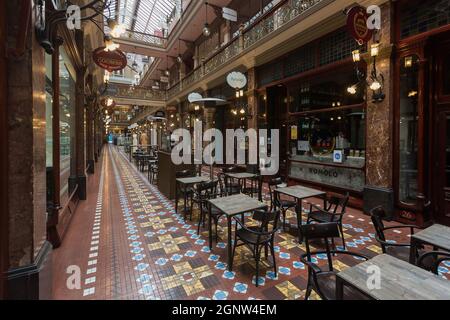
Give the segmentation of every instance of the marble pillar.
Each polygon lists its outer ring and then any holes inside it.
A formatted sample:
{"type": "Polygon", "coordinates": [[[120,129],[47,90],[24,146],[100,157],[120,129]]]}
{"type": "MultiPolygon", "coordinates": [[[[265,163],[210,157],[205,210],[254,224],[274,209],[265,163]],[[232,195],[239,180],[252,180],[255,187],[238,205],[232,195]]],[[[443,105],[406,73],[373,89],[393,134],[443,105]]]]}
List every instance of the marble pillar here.
{"type": "Polygon", "coordinates": [[[257,88],[256,77],[256,72],[255,68],[253,68],[248,70],[248,90],[247,94],[248,112],[248,128],[257,129],[258,109],[258,104],[257,93],[255,89],[257,88]]]}
{"type": "MultiPolygon", "coordinates": [[[[5,7],[0,9],[5,15],[2,22],[7,22],[6,48],[16,48],[18,35],[26,29],[25,45],[23,50],[7,53],[6,70],[7,84],[6,91],[2,91],[2,95],[6,95],[7,113],[7,152],[1,156],[7,158],[7,195],[8,199],[7,218],[8,227],[0,231],[7,240],[7,268],[0,277],[6,279],[6,298],[15,299],[43,299],[51,297],[51,246],[47,240],[46,227],[46,129],[45,58],[44,53],[34,36],[34,15],[29,23],[24,26],[24,19],[16,2],[5,1],[5,7]]],[[[0,55],[5,55],[7,51],[2,51],[0,55]]]]}
{"type": "MultiPolygon", "coordinates": [[[[373,102],[370,88],[367,89],[367,103],[366,124],[367,128],[366,145],[366,186],[364,192],[364,210],[367,214],[371,209],[377,205],[383,205],[390,215],[393,213],[394,205],[394,197],[392,176],[393,174],[393,156],[392,151],[394,126],[393,121],[393,80],[392,82],[394,64],[391,56],[393,39],[391,38],[393,25],[391,4],[387,3],[382,6],[382,18],[380,34],[380,54],[376,62],[377,70],[383,74],[385,79],[383,90],[386,96],[382,102],[373,102]]],[[[367,74],[370,74],[372,66],[372,60],[368,58],[367,74]]]]}

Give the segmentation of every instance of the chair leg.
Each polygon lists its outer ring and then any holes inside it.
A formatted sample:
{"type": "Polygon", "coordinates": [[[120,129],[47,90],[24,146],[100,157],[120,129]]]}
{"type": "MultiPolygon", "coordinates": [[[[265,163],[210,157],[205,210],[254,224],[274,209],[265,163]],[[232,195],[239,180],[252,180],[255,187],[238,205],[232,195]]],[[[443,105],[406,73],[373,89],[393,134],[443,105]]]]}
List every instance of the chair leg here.
{"type": "Polygon", "coordinates": [[[284,209],[282,209],[283,219],[283,231],[286,231],[286,210],[284,209]]]}
{"type": "Polygon", "coordinates": [[[342,224],[339,224],[339,227],[341,235],[343,247],[344,252],[346,249],[346,245],[344,237],[343,227],[342,224]]]}
{"type": "Polygon", "coordinates": [[[255,258],[256,262],[256,280],[255,278],[256,287],[260,286],[259,285],[259,268],[260,256],[258,250],[256,250],[256,254],[255,258]]]}
{"type": "Polygon", "coordinates": [[[309,296],[310,297],[312,290],[312,288],[310,284],[310,279],[308,279],[308,283],[305,295],[305,300],[308,300],[309,296]]]}
{"type": "Polygon", "coordinates": [[[277,270],[275,254],[274,248],[274,244],[272,241],[270,244],[270,249],[273,261],[273,265],[275,276],[276,278],[277,276],[277,270]]]}
{"type": "Polygon", "coordinates": [[[232,253],[231,262],[230,260],[231,266],[228,267],[232,267],[230,269],[232,268],[234,260],[235,253],[237,245],[237,237],[235,237],[234,240],[232,253]]]}

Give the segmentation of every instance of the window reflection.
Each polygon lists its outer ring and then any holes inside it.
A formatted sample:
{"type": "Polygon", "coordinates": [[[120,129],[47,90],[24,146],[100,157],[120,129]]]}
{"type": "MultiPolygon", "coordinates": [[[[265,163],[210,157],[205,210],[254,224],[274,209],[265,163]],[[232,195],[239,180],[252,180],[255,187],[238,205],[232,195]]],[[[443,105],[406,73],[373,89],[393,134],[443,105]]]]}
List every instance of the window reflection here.
{"type": "Polygon", "coordinates": [[[401,60],[400,71],[400,104],[399,137],[399,201],[409,204],[415,204],[418,188],[418,120],[419,116],[418,111],[418,80],[419,70],[418,63],[419,59],[414,54],[413,56],[405,57],[401,60]]]}

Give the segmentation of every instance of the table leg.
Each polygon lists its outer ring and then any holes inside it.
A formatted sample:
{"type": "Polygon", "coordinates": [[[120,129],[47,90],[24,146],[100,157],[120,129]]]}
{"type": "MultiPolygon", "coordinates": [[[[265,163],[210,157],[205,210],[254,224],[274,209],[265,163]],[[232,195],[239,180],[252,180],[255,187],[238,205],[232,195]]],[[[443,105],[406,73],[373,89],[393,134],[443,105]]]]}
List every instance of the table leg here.
{"type": "Polygon", "coordinates": [[[411,238],[410,254],[409,261],[411,264],[416,265],[416,256],[418,243],[417,242],[414,238],[411,238]]]}
{"type": "Polygon", "coordinates": [[[211,204],[209,204],[208,207],[209,207],[208,214],[208,220],[209,236],[209,245],[211,251],[212,249],[212,221],[211,208],[211,204]]]}
{"type": "Polygon", "coordinates": [[[228,245],[227,249],[228,253],[228,259],[227,257],[228,263],[228,270],[231,271],[232,271],[232,226],[231,224],[232,220],[231,216],[227,216],[227,221],[228,231],[227,229],[228,236],[228,240],[227,238],[228,245]]]}
{"type": "Polygon", "coordinates": [[[344,284],[343,280],[339,277],[336,277],[336,300],[344,300],[344,284]]]}
{"type": "Polygon", "coordinates": [[[180,183],[176,182],[176,186],[175,190],[176,194],[175,195],[175,211],[177,215],[178,213],[178,209],[179,193],[179,184],[180,183]]]}
{"type": "Polygon", "coordinates": [[[299,240],[299,244],[302,244],[303,242],[303,236],[301,228],[302,226],[302,199],[297,199],[296,213],[297,217],[297,223],[299,240]]]}

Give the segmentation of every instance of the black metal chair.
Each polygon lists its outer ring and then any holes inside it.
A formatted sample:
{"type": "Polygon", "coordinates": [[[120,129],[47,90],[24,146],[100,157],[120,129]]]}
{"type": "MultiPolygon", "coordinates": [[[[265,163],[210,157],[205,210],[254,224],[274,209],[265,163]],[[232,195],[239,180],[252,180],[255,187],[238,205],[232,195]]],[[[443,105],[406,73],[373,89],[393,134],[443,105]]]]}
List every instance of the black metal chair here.
{"type": "MultiPolygon", "coordinates": [[[[187,187],[180,185],[180,186],[176,188],[176,194],[175,211],[178,212],[178,203],[180,192],[183,197],[184,203],[188,203],[188,201],[192,196],[194,191],[192,187],[187,187]]],[[[195,172],[193,172],[189,170],[184,170],[182,171],[176,172],[176,179],[181,178],[195,177],[196,176],[195,172]]],[[[184,218],[186,218],[186,213],[187,215],[186,209],[184,213],[184,218]]]]}
{"type": "Polygon", "coordinates": [[[158,162],[151,162],[150,164],[149,162],[148,179],[151,184],[156,184],[155,182],[157,181],[159,172],[158,162]]]}
{"type": "Polygon", "coordinates": [[[419,257],[417,265],[421,268],[432,272],[437,275],[439,274],[439,267],[442,263],[446,261],[450,261],[450,252],[436,251],[433,251],[425,253],[419,257]]]}
{"type": "Polygon", "coordinates": [[[255,177],[247,179],[245,185],[242,186],[242,190],[241,191],[242,193],[252,197],[252,198],[256,196],[260,202],[261,200],[262,202],[262,192],[263,180],[261,175],[257,174],[255,177]]]}
{"type": "Polygon", "coordinates": [[[275,235],[279,228],[280,210],[270,211],[259,210],[254,211],[253,218],[255,221],[259,221],[259,226],[246,226],[243,221],[235,218],[236,224],[234,243],[232,257],[232,262],[234,258],[236,247],[245,245],[252,251],[256,264],[256,280],[255,282],[257,288],[259,284],[259,266],[262,249],[266,249],[266,258],[267,256],[267,247],[269,247],[273,260],[273,265],[275,276],[277,275],[276,258],[275,259],[274,242],[275,235]]]}
{"type": "Polygon", "coordinates": [[[346,250],[346,246],[344,236],[343,228],[342,224],[343,218],[346,212],[346,208],[348,204],[349,200],[349,192],[343,197],[333,196],[325,200],[324,208],[323,209],[316,205],[310,203],[310,210],[308,214],[307,220],[306,224],[310,224],[311,222],[326,223],[334,222],[338,223],[340,233],[344,250],[346,250]]]}
{"type": "MultiPolygon", "coordinates": [[[[308,268],[308,282],[305,297],[305,301],[309,298],[313,289],[323,300],[336,300],[336,271],[333,265],[333,257],[337,255],[345,255],[360,258],[367,261],[368,257],[348,251],[336,250],[330,250],[330,240],[339,236],[339,228],[337,223],[322,223],[305,225],[301,226],[306,246],[306,253],[301,256],[301,260],[308,268]],[[328,269],[324,270],[316,264],[312,262],[312,257],[319,254],[326,254],[328,263],[327,265],[328,269]],[[311,242],[323,241],[326,250],[311,252],[310,247],[311,242]]],[[[344,298],[350,300],[363,300],[368,298],[357,291],[348,287],[344,287],[344,298]]]]}
{"type": "Polygon", "coordinates": [[[236,194],[238,194],[241,192],[240,185],[235,183],[232,183],[228,177],[227,177],[223,172],[218,174],[220,189],[221,196],[228,196],[236,194]]]}
{"type": "Polygon", "coordinates": [[[231,166],[229,167],[223,168],[222,172],[224,173],[224,178],[225,186],[227,190],[227,194],[230,195],[237,194],[241,192],[241,186],[238,180],[237,182],[236,179],[233,179],[225,175],[227,173],[240,173],[244,171],[242,168],[235,166],[231,166]]]}
{"type": "MultiPolygon", "coordinates": [[[[386,239],[385,231],[396,229],[410,229],[410,234],[413,235],[415,230],[420,228],[414,225],[398,225],[389,227],[385,227],[383,220],[386,216],[386,212],[382,206],[380,206],[375,208],[370,211],[371,217],[372,222],[375,230],[375,238],[381,246],[383,253],[391,255],[401,260],[409,262],[411,246],[411,243],[395,243],[386,239]]],[[[417,258],[419,255],[419,251],[416,254],[417,258]]]]}
{"type": "Polygon", "coordinates": [[[296,210],[297,202],[293,200],[291,200],[281,199],[278,193],[275,192],[275,190],[279,185],[283,184],[281,177],[276,178],[272,179],[268,182],[269,189],[271,208],[272,211],[276,208],[280,208],[283,216],[283,229],[285,232],[286,220],[286,213],[288,209],[291,209],[296,210]]]}

